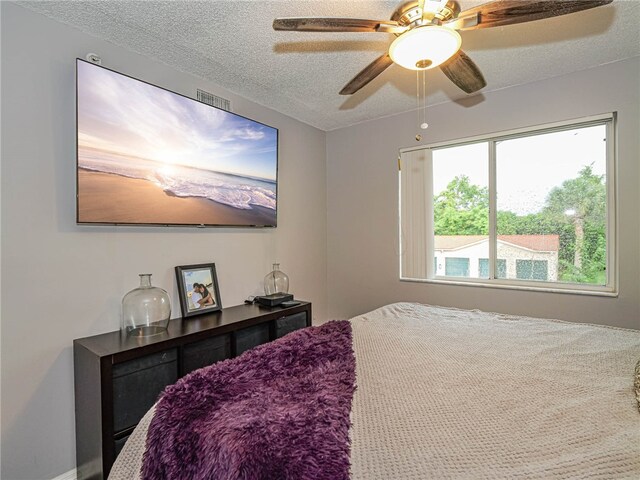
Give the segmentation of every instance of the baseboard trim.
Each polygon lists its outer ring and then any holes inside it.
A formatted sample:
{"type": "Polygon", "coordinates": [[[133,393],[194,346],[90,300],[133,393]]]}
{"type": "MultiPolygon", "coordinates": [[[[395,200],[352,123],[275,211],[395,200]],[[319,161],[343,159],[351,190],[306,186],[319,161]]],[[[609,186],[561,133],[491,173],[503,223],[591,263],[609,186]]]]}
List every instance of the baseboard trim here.
{"type": "Polygon", "coordinates": [[[73,468],[75,469],[73,469],[58,476],[51,480],[77,480],[77,469],[73,468]]]}

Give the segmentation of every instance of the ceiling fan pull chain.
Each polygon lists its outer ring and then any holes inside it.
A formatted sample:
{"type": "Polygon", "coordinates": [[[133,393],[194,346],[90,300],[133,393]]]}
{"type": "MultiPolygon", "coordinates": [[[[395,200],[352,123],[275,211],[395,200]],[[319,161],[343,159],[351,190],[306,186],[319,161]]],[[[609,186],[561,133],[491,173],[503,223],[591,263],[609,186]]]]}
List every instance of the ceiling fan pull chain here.
{"type": "MultiPolygon", "coordinates": [[[[416,69],[416,99],[417,123],[420,124],[421,122],[421,112],[420,91],[420,83],[419,79],[420,71],[416,69]]],[[[421,141],[422,136],[419,132],[415,136],[416,141],[421,141]]]]}
{"type": "MultiPolygon", "coordinates": [[[[416,93],[417,109],[418,123],[423,131],[428,128],[428,123],[426,122],[427,110],[427,100],[426,77],[426,70],[416,70],[416,93]]],[[[415,137],[416,141],[421,141],[423,136],[419,133],[415,137]]]]}
{"type": "Polygon", "coordinates": [[[419,125],[421,122],[421,118],[420,113],[421,115],[420,109],[421,111],[420,92],[420,83],[419,79],[420,71],[416,69],[416,108],[418,117],[417,119],[419,125]]]}
{"type": "Polygon", "coordinates": [[[421,73],[422,77],[423,91],[423,120],[420,126],[421,129],[426,130],[428,127],[428,123],[426,122],[427,112],[427,92],[426,71],[422,69],[421,73]]]}

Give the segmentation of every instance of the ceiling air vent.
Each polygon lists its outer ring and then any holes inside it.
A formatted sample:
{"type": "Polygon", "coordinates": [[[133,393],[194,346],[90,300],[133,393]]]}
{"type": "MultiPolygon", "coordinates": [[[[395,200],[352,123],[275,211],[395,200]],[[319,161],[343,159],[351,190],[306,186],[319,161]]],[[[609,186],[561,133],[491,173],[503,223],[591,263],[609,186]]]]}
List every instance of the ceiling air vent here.
{"type": "Polygon", "coordinates": [[[230,111],[230,102],[229,100],[212,94],[203,90],[197,89],[197,100],[201,102],[215,107],[226,111],[230,111]]]}

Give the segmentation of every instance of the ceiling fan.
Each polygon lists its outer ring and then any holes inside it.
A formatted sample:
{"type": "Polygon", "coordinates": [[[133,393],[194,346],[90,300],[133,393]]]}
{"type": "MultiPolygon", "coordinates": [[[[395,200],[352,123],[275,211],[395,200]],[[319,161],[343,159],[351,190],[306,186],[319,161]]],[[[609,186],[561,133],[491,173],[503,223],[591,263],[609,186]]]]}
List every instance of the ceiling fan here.
{"type": "Polygon", "coordinates": [[[439,67],[452,82],[468,94],[476,92],[486,86],[486,81],[476,64],[460,49],[462,40],[458,31],[463,31],[515,24],[564,15],[608,4],[614,0],[496,0],[461,12],[458,3],[453,0],[413,0],[401,4],[393,13],[390,20],[377,20],[342,18],[276,18],[273,23],[274,30],[322,32],[382,32],[396,35],[387,52],[376,59],[353,78],[339,93],[344,96],[354,94],[394,63],[411,70],[423,70],[439,67]]]}

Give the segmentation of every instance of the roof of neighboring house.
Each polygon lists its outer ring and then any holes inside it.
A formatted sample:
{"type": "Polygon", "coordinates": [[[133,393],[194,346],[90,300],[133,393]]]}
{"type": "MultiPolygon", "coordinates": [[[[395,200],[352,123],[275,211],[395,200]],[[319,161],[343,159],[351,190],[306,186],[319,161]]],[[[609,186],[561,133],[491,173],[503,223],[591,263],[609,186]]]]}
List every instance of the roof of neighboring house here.
{"type": "Polygon", "coordinates": [[[434,248],[437,250],[454,250],[487,240],[488,240],[488,236],[482,235],[435,235],[434,248]]]}
{"type": "MultiPolygon", "coordinates": [[[[498,235],[498,241],[499,241],[536,251],[559,251],[559,235],[498,235]]],[[[440,236],[435,236],[435,243],[434,248],[437,250],[454,250],[484,241],[488,241],[488,236],[480,235],[461,235],[451,236],[444,235],[440,236]]]]}
{"type": "Polygon", "coordinates": [[[498,235],[498,240],[501,241],[533,250],[542,251],[559,251],[559,235],[498,235]]]}

